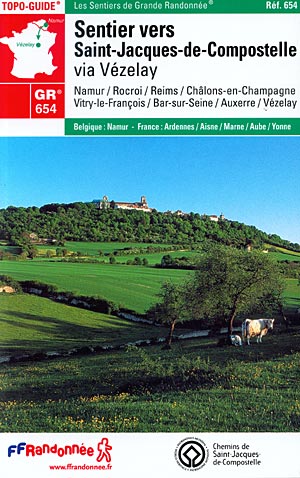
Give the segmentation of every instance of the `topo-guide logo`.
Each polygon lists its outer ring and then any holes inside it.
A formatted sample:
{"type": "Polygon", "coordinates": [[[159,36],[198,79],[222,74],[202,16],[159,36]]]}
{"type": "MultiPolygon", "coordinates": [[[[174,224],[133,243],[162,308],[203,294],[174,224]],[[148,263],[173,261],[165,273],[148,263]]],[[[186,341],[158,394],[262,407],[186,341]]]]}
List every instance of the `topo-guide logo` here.
{"type": "Polygon", "coordinates": [[[192,436],[191,438],[186,438],[179,442],[175,450],[175,458],[179,466],[188,471],[196,471],[202,468],[207,463],[209,454],[208,449],[205,443],[201,440],[192,436]]]}
{"type": "MultiPolygon", "coordinates": [[[[64,118],[65,114],[64,85],[65,81],[65,14],[45,13],[38,14],[34,13],[10,14],[1,14],[0,31],[0,57],[1,61],[0,78],[0,118],[47,119],[64,118]]],[[[57,2],[52,2],[54,6],[61,3],[57,2]]],[[[17,7],[17,1],[13,4],[17,7]]]]}

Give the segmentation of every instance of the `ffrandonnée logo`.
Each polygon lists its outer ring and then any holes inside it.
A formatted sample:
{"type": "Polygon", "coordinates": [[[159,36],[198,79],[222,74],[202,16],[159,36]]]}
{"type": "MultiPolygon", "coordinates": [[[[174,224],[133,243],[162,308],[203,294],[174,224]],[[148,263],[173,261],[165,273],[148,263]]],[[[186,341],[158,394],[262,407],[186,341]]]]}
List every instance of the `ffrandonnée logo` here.
{"type": "Polygon", "coordinates": [[[63,446],[59,446],[57,443],[51,444],[46,443],[39,445],[28,444],[24,442],[21,442],[17,444],[13,444],[8,447],[8,457],[10,458],[16,455],[23,455],[27,457],[32,456],[41,456],[45,454],[53,454],[61,458],[70,455],[79,455],[89,457],[93,457],[98,462],[102,462],[111,463],[111,453],[112,447],[109,443],[109,439],[105,437],[97,443],[97,447],[87,446],[82,443],[80,444],[72,444],[63,446]]]}
{"type": "Polygon", "coordinates": [[[184,439],[178,443],[175,452],[175,458],[179,466],[188,471],[196,471],[202,468],[207,463],[209,454],[208,449],[205,443],[201,440],[194,437],[184,439]]]}

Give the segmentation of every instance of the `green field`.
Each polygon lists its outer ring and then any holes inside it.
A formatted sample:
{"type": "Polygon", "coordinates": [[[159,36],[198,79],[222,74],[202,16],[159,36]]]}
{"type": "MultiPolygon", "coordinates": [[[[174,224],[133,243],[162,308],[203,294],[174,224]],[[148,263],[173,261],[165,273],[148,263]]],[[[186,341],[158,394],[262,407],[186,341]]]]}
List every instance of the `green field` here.
{"type": "MultiPolygon", "coordinates": [[[[110,254],[116,251],[121,251],[127,248],[139,248],[144,249],[148,247],[161,247],[167,250],[172,250],[172,245],[164,244],[156,244],[154,245],[150,243],[134,243],[112,242],[88,242],[70,241],[66,241],[63,247],[71,252],[80,252],[84,255],[99,257],[99,250],[104,254],[110,254]]],[[[51,250],[55,251],[58,246],[54,245],[38,245],[38,250],[42,252],[46,250],[51,250]]]]}
{"type": "MultiPolygon", "coordinates": [[[[219,335],[199,339],[175,341],[169,351],[157,344],[139,347],[127,343],[167,336],[167,328],[126,321],[116,317],[68,306],[37,296],[25,294],[0,294],[0,365],[0,432],[99,432],[300,432],[299,364],[300,354],[300,327],[297,323],[296,309],[300,308],[300,287],[297,279],[285,279],[284,308],[290,323],[288,332],[282,319],[276,318],[274,331],[263,338],[263,343],[240,347],[218,347],[219,335]],[[46,358],[44,352],[58,352],[66,356],[46,358]],[[101,346],[125,346],[125,348],[104,351],[101,346]],[[4,361],[8,355],[22,360],[8,363],[4,361]],[[83,348],[88,346],[94,348],[84,355],[83,348]]],[[[109,255],[126,247],[146,248],[148,244],[66,242],[64,246],[70,253],[80,253],[82,259],[97,259],[97,263],[61,262],[59,258],[46,259],[46,250],[56,251],[56,246],[38,246],[39,256],[32,260],[1,260],[1,273],[20,281],[31,280],[56,286],[59,291],[70,291],[75,295],[98,296],[113,302],[118,306],[143,313],[155,302],[162,283],[169,279],[180,285],[194,272],[190,271],[126,265],[136,255],[124,254],[115,256],[117,264],[109,264],[109,255]]],[[[173,257],[194,256],[200,252],[188,251],[170,251],[172,246],[160,245],[170,250],[146,254],[136,251],[137,256],[146,258],[151,266],[160,262],[163,255],[169,254],[173,257]]],[[[300,260],[300,255],[279,248],[268,254],[275,260],[300,260]]],[[[175,335],[186,331],[176,326],[175,335]]],[[[5,250],[6,244],[0,243],[0,250],[5,250]]]]}
{"type": "Polygon", "coordinates": [[[269,254],[271,258],[277,261],[288,261],[299,262],[300,260],[300,254],[295,253],[281,252],[273,252],[269,253],[269,254]]]}
{"type": "MultiPolygon", "coordinates": [[[[164,281],[169,280],[180,283],[193,273],[191,271],[162,269],[158,269],[149,267],[101,264],[93,264],[53,262],[42,262],[34,260],[30,261],[1,261],[1,273],[8,275],[17,280],[35,280],[57,286],[60,291],[71,291],[76,294],[92,296],[97,295],[103,298],[114,302],[120,306],[142,313],[157,300],[156,295],[159,291],[161,285],[164,281]]],[[[300,304],[300,288],[296,279],[286,279],[286,289],[284,295],[286,305],[290,308],[298,308],[300,304]]]]}
{"type": "MultiPolygon", "coordinates": [[[[299,370],[300,348],[300,328],[295,326],[287,333],[281,321],[277,320],[274,332],[264,337],[263,343],[240,347],[217,347],[218,337],[173,342],[171,350],[163,350],[161,345],[142,347],[129,346],[125,349],[57,359],[23,361],[13,364],[2,363],[0,378],[0,432],[188,432],[300,432],[299,370]],[[260,413],[253,413],[253,402],[260,413]]],[[[113,317],[59,304],[44,298],[23,294],[2,294],[0,298],[1,355],[19,355],[44,351],[68,351],[81,346],[117,345],[166,335],[167,329],[129,322],[113,317]]],[[[2,263],[22,267],[16,271],[27,275],[30,270],[45,271],[44,265],[53,267],[53,280],[58,266],[75,266],[80,270],[85,264],[43,263],[28,261],[20,263],[2,263]]],[[[286,299],[292,307],[299,303],[299,287],[296,279],[287,281],[286,299]]],[[[67,268],[70,277],[82,279],[75,270],[67,268]]],[[[119,270],[122,266],[107,266],[106,270],[119,270]]]]}
{"type": "MultiPolygon", "coordinates": [[[[170,253],[172,256],[177,257],[183,255],[195,255],[195,252],[187,250],[180,251],[178,256],[178,251],[174,250],[176,246],[169,244],[136,243],[110,242],[90,242],[66,241],[63,247],[70,252],[79,252],[84,256],[99,257],[99,250],[105,255],[108,254],[113,254],[115,250],[119,253],[123,250],[128,248],[137,249],[144,249],[148,247],[159,247],[164,248],[165,252],[156,253],[158,258],[161,258],[163,254],[170,253]]],[[[269,252],[269,255],[276,260],[300,261],[300,252],[290,251],[282,247],[276,246],[273,247],[276,251],[269,252]]],[[[48,250],[56,251],[57,247],[56,245],[38,245],[37,247],[40,254],[44,254],[48,250]]],[[[14,247],[5,245],[0,243],[0,248],[13,251],[14,247]]],[[[151,253],[142,255],[148,258],[154,255],[156,255],[151,253]]],[[[121,255],[116,257],[129,258],[132,255],[121,255]]],[[[139,256],[139,253],[134,254],[139,256]]]]}
{"type": "Polygon", "coordinates": [[[290,312],[294,312],[296,308],[297,309],[300,308],[300,286],[297,279],[287,279],[285,280],[286,286],[285,290],[283,294],[284,303],[290,312]]]}
{"type": "MultiPolygon", "coordinates": [[[[82,264],[51,262],[27,261],[17,262],[1,261],[1,272],[12,277],[17,280],[35,280],[57,286],[60,291],[71,291],[79,295],[86,295],[90,296],[97,295],[112,301],[121,306],[134,310],[139,313],[143,313],[155,300],[161,285],[164,281],[169,280],[179,283],[191,274],[191,271],[159,269],[135,266],[100,264],[82,264]]],[[[300,305],[300,288],[296,279],[286,279],[287,286],[284,295],[287,306],[295,308],[300,305]]]]}
{"type": "Polygon", "coordinates": [[[133,323],[119,318],[61,304],[56,303],[48,299],[25,294],[0,294],[0,329],[1,339],[0,350],[2,354],[7,355],[53,351],[59,352],[68,351],[75,347],[89,346],[93,347],[101,345],[119,345],[134,341],[152,338],[160,334],[164,336],[167,332],[163,329],[142,324],[133,323]]]}
{"type": "MultiPolygon", "coordinates": [[[[164,250],[160,252],[139,252],[139,249],[144,249],[148,246],[153,246],[153,244],[141,243],[120,243],[116,242],[102,243],[66,242],[63,248],[67,249],[68,253],[66,257],[70,259],[72,253],[80,253],[82,258],[91,258],[100,262],[109,263],[110,256],[117,252],[115,256],[116,262],[125,264],[136,257],[147,259],[149,265],[160,264],[162,257],[167,254],[174,258],[185,256],[192,259],[197,256],[198,252],[187,250],[172,250],[175,246],[163,244],[155,244],[154,247],[162,247],[164,250]],[[127,248],[133,248],[132,253],[128,254],[121,252],[127,248]],[[101,251],[102,255],[99,255],[99,251],[101,251]]],[[[38,258],[41,260],[45,260],[46,251],[52,252],[53,256],[52,260],[56,260],[55,253],[58,246],[40,245],[38,247],[38,258]]]]}
{"type": "Polygon", "coordinates": [[[300,432],[299,367],[300,352],[299,331],[295,329],[289,333],[275,333],[265,336],[262,344],[240,347],[216,348],[216,339],[201,339],[174,343],[171,350],[162,350],[161,346],[152,346],[141,348],[132,347],[122,351],[108,352],[103,354],[30,363],[2,364],[0,377],[1,381],[0,402],[1,408],[0,431],[5,432],[198,432],[300,432]]]}
{"type": "Polygon", "coordinates": [[[156,301],[156,297],[161,285],[164,281],[172,279],[175,283],[180,283],[189,273],[188,271],[159,269],[136,266],[115,265],[103,264],[83,264],[52,262],[42,262],[41,261],[1,261],[1,273],[8,275],[17,280],[36,280],[45,283],[57,286],[60,291],[71,291],[79,295],[86,295],[91,296],[98,295],[105,299],[110,300],[121,306],[143,313],[148,307],[156,301]]]}
{"type": "MultiPolygon", "coordinates": [[[[300,252],[292,251],[289,250],[282,247],[277,246],[273,246],[271,252],[269,252],[269,256],[273,259],[277,261],[296,261],[296,262],[300,261],[300,252]],[[273,251],[273,250],[273,249],[277,251],[273,251]]],[[[268,247],[268,245],[265,246],[268,247]]]]}
{"type": "Polygon", "coordinates": [[[300,252],[295,251],[291,251],[283,247],[277,246],[276,247],[276,248],[278,252],[282,252],[284,254],[288,254],[294,256],[298,256],[299,259],[300,255],[300,252]]]}

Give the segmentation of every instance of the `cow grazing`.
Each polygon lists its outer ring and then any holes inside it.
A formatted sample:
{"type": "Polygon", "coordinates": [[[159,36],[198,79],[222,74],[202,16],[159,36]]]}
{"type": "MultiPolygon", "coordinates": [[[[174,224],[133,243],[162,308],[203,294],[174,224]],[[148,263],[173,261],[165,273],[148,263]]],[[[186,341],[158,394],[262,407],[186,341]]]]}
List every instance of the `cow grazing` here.
{"type": "Polygon", "coordinates": [[[231,344],[234,346],[242,346],[242,340],[240,336],[238,335],[230,335],[231,344]]]}
{"type": "Polygon", "coordinates": [[[246,319],[242,325],[242,336],[244,340],[247,340],[247,344],[250,345],[250,337],[257,337],[257,343],[262,343],[262,336],[265,336],[267,334],[268,330],[272,330],[274,325],[274,319],[246,319]]]}

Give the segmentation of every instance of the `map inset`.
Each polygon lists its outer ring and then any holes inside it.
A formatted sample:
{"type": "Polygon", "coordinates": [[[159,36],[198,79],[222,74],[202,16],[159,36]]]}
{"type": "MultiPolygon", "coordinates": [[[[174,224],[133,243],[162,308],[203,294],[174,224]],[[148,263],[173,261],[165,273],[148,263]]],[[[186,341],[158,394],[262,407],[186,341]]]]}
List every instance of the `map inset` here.
{"type": "Polygon", "coordinates": [[[48,31],[48,24],[46,20],[41,19],[27,24],[27,27],[19,33],[12,31],[13,36],[0,38],[0,43],[7,45],[14,55],[14,60],[13,67],[10,73],[17,78],[34,78],[36,74],[43,73],[50,76],[58,67],[53,65],[53,55],[50,50],[55,43],[57,34],[48,31]]]}

